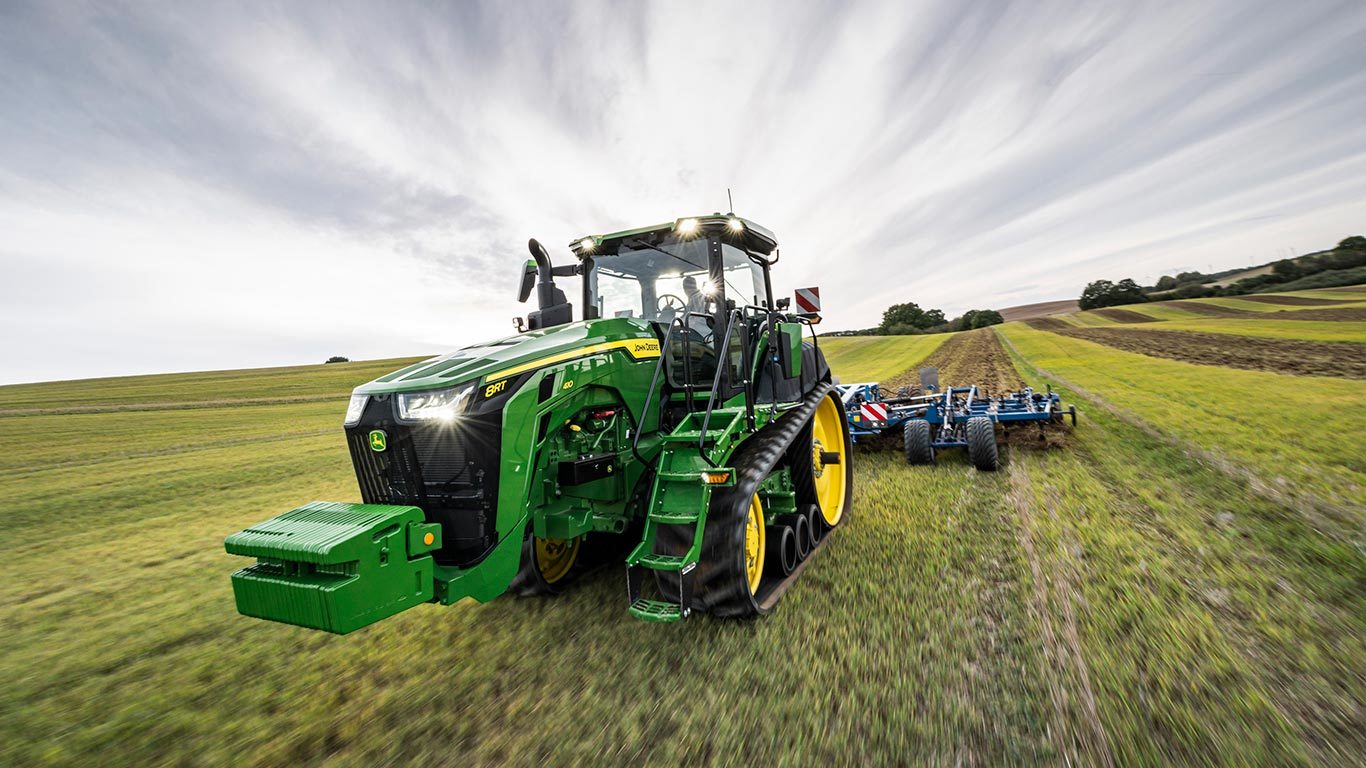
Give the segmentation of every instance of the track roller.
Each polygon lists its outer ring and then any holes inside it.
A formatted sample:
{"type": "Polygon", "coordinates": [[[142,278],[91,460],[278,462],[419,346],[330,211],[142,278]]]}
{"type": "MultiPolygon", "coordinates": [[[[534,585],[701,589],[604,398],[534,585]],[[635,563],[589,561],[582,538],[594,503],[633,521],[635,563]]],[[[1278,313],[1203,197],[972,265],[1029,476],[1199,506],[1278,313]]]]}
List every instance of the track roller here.
{"type": "Polygon", "coordinates": [[[826,524],[822,515],[819,507],[815,505],[811,505],[807,507],[805,514],[808,522],[808,531],[812,549],[819,545],[826,532],[826,524]]]}
{"type": "Polygon", "coordinates": [[[774,524],[768,528],[768,549],[766,561],[770,575],[778,577],[785,577],[791,574],[798,564],[796,540],[794,531],[790,526],[774,524]]]}
{"type": "Polygon", "coordinates": [[[806,558],[812,549],[809,520],[806,514],[795,513],[781,516],[776,520],[777,524],[792,528],[794,535],[794,541],[796,549],[797,561],[800,562],[806,558]]]}

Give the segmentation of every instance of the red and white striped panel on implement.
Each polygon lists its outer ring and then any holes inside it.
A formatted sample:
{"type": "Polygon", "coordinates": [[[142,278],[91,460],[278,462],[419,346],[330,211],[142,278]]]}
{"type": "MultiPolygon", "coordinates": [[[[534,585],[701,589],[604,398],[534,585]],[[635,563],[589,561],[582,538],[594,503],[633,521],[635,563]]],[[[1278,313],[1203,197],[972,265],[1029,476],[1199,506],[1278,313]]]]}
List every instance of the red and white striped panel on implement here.
{"type": "Polygon", "coordinates": [[[819,288],[813,287],[811,288],[802,288],[796,289],[795,294],[796,304],[799,312],[808,313],[815,313],[820,311],[820,303],[819,288]]]}
{"type": "Polygon", "coordinates": [[[860,414],[865,420],[874,421],[884,421],[888,420],[888,412],[885,405],[878,403],[865,402],[860,407],[860,414]]]}

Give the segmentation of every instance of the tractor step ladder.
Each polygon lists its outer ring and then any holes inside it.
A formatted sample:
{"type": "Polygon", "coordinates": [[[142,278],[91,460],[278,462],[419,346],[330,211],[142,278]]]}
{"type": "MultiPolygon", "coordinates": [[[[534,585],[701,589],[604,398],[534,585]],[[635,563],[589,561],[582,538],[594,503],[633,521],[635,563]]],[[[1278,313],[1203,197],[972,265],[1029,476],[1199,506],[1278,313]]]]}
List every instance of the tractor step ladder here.
{"type": "Polygon", "coordinates": [[[704,481],[704,472],[728,472],[728,468],[711,466],[710,459],[728,448],[741,414],[717,413],[718,428],[707,429],[705,434],[690,416],[665,438],[654,479],[641,541],[626,558],[628,583],[629,613],[638,619],[655,622],[673,622],[687,617],[691,610],[693,574],[700,558],[705,526],[705,517],[714,485],[704,481]],[[690,547],[684,554],[656,553],[656,538],[662,525],[693,525],[690,547]],[[678,573],[678,595],[666,595],[670,600],[654,600],[640,596],[647,571],[678,573]]]}

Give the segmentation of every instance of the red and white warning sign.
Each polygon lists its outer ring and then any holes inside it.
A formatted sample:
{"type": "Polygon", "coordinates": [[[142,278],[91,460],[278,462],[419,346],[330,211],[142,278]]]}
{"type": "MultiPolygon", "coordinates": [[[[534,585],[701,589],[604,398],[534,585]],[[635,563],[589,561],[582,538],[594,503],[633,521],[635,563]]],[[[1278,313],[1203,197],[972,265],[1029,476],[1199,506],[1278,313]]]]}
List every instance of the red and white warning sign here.
{"type": "Polygon", "coordinates": [[[860,407],[860,414],[864,420],[881,422],[888,420],[888,412],[886,406],[880,403],[865,402],[860,407]]]}
{"type": "Polygon", "coordinates": [[[810,288],[798,288],[795,293],[796,304],[799,312],[808,313],[815,313],[820,311],[820,303],[819,288],[814,287],[810,288]]]}

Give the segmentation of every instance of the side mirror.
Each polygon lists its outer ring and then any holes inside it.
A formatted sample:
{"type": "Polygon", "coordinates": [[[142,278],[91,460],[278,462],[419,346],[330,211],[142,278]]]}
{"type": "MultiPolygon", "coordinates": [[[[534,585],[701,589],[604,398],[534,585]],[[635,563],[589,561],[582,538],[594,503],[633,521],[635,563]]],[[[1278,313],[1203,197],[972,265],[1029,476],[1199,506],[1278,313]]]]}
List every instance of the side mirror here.
{"type": "Polygon", "coordinates": [[[524,266],[524,270],[521,277],[521,281],[518,292],[518,302],[525,303],[529,298],[532,290],[534,286],[537,275],[537,269],[534,261],[528,260],[524,266]]]}
{"type": "Polygon", "coordinates": [[[790,308],[791,302],[791,297],[782,297],[775,300],[776,309],[780,311],[784,311],[790,308]]]}
{"type": "Polygon", "coordinates": [[[777,323],[776,340],[781,370],[784,378],[791,379],[800,379],[802,368],[802,326],[798,323],[777,323]]]}

